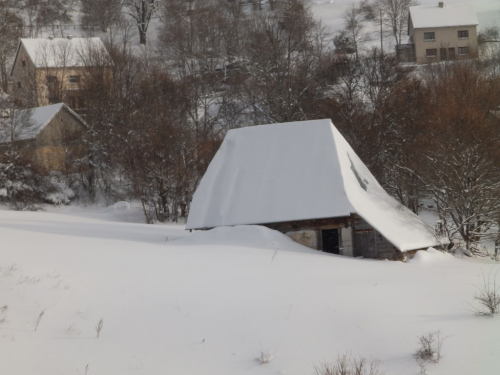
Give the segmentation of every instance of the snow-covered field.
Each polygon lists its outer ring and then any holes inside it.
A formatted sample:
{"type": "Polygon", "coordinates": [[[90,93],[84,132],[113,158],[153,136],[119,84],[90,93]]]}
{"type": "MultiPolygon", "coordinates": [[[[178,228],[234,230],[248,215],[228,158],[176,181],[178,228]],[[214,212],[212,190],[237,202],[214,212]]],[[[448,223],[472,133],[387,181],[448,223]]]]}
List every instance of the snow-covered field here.
{"type": "Polygon", "coordinates": [[[458,258],[435,251],[421,252],[409,263],[355,259],[317,252],[298,245],[279,233],[260,227],[237,227],[190,234],[180,225],[145,225],[136,206],[121,203],[106,209],[64,208],[43,212],[17,212],[0,210],[0,374],[32,375],[83,374],[91,375],[164,374],[230,375],[237,374],[312,374],[314,365],[346,352],[382,361],[381,368],[389,375],[417,375],[420,371],[412,356],[417,347],[417,337],[427,332],[439,330],[447,338],[443,344],[443,357],[440,363],[428,366],[428,374],[500,374],[500,318],[480,317],[469,311],[476,285],[482,281],[482,276],[499,267],[490,261],[458,258]],[[269,364],[260,364],[256,359],[262,351],[274,356],[269,364]],[[104,323],[99,339],[95,328],[101,318],[104,323]]]}

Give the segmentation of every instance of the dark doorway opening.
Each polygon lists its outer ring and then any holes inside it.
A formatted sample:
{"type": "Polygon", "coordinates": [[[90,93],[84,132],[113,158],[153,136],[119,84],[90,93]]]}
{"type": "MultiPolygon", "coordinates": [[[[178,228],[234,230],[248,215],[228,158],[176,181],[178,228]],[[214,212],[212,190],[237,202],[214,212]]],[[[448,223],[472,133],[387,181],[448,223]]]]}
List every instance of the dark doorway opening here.
{"type": "Polygon", "coordinates": [[[446,48],[440,48],[440,59],[441,61],[445,61],[447,58],[447,52],[446,48]]]}
{"type": "Polygon", "coordinates": [[[449,48],[448,51],[448,59],[450,60],[454,60],[455,58],[455,48],[453,47],[454,48],[449,48]]]}
{"type": "Polygon", "coordinates": [[[322,230],[322,251],[335,254],[339,254],[339,233],[338,229],[329,229],[325,230],[322,230]]]}

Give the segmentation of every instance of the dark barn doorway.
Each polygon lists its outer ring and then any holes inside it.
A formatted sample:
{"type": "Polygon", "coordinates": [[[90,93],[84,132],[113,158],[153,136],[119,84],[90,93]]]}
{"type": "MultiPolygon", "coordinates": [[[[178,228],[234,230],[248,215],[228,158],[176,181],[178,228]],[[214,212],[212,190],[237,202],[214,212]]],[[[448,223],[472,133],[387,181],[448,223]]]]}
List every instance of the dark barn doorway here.
{"type": "Polygon", "coordinates": [[[328,230],[323,230],[321,231],[322,235],[322,251],[334,254],[339,254],[339,233],[338,229],[326,229],[328,230]]]}

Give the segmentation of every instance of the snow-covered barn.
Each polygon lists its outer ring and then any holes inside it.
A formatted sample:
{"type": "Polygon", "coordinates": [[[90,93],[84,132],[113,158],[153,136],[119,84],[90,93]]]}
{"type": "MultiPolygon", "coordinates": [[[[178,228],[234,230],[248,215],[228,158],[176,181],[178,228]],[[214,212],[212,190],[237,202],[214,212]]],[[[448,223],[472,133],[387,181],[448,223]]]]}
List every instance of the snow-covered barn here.
{"type": "Polygon", "coordinates": [[[38,174],[47,174],[54,171],[66,173],[72,173],[76,171],[71,161],[85,157],[88,153],[88,147],[83,140],[83,133],[88,130],[88,126],[83,119],[64,103],[60,103],[52,105],[16,111],[0,119],[0,163],[8,160],[6,153],[13,145],[20,153],[25,164],[31,164],[38,174]]]}
{"type": "Polygon", "coordinates": [[[330,120],[306,121],[256,126],[230,130],[202,179],[192,201],[186,229],[207,229],[223,226],[246,225],[262,225],[288,234],[292,239],[309,247],[331,253],[372,258],[402,260],[417,250],[440,245],[432,228],[412,212],[400,204],[384,190],[330,120]]]}

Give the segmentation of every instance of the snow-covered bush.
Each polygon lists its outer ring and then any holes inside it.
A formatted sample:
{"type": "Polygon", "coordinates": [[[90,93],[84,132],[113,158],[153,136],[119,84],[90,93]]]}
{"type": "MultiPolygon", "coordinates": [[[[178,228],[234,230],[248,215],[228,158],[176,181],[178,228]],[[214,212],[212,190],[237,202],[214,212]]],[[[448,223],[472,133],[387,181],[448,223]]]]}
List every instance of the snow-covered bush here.
{"type": "Polygon", "coordinates": [[[69,189],[61,184],[52,182],[50,178],[38,175],[32,171],[30,167],[23,167],[10,164],[0,164],[0,200],[10,202],[15,210],[36,210],[40,209],[39,203],[64,204],[68,204],[70,199],[74,196],[73,192],[69,189]]]}
{"type": "Polygon", "coordinates": [[[426,362],[438,363],[441,358],[441,353],[442,343],[444,339],[441,335],[440,330],[435,332],[430,332],[419,337],[419,347],[413,355],[415,359],[419,365],[421,369],[422,374],[426,374],[426,370],[425,366],[426,362]]]}
{"type": "Polygon", "coordinates": [[[474,312],[475,312],[479,315],[494,316],[500,313],[500,287],[497,283],[496,278],[498,273],[500,270],[498,268],[494,275],[491,274],[491,270],[487,279],[483,272],[483,283],[475,286],[477,290],[476,294],[474,295],[474,299],[479,303],[479,307],[472,306],[474,312]]]}
{"type": "Polygon", "coordinates": [[[257,359],[257,360],[261,365],[264,364],[271,362],[274,357],[274,354],[273,354],[268,351],[261,350],[260,355],[257,359]]]}

